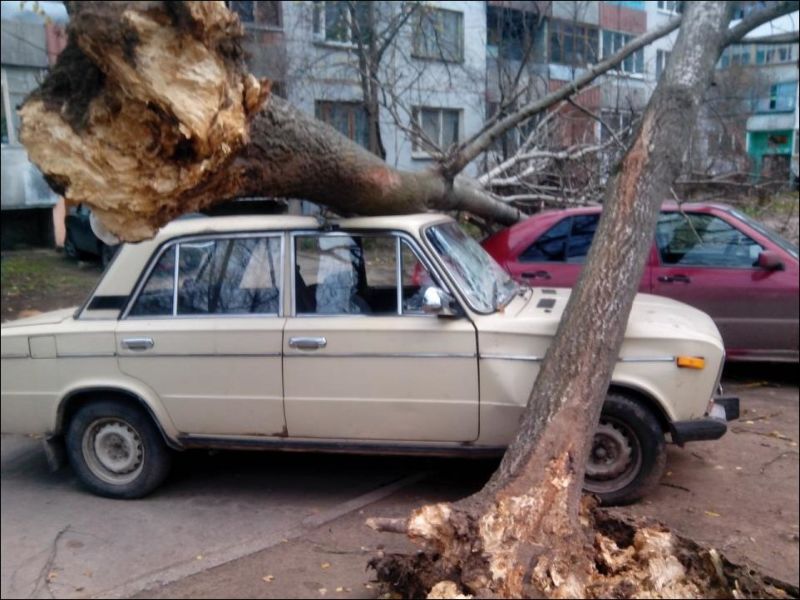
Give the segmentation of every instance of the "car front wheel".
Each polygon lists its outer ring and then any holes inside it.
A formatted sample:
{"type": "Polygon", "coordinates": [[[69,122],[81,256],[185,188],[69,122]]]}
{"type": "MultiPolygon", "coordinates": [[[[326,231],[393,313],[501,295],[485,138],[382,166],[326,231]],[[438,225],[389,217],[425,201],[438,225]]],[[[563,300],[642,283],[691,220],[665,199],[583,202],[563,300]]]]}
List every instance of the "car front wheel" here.
{"type": "Polygon", "coordinates": [[[666,463],[666,455],[664,434],[658,421],[651,411],[629,397],[616,393],[609,393],[603,408],[587,464],[584,489],[598,496],[603,505],[622,505],[637,501],[660,482],[666,463]]]}
{"type": "Polygon", "coordinates": [[[171,455],[155,425],[147,414],[137,407],[118,400],[108,400],[90,403],[80,408],[71,419],[66,434],[67,453],[71,464],[82,483],[94,493],[107,497],[129,499],[145,496],[161,484],[168,474],[171,461],[171,455]]]}

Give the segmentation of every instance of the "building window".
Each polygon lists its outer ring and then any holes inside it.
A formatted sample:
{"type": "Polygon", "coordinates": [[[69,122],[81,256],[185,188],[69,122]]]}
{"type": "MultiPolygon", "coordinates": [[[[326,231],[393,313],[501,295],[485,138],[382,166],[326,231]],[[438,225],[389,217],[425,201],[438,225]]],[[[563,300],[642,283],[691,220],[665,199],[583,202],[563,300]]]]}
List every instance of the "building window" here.
{"type": "Polygon", "coordinates": [[[315,104],[315,114],[316,118],[332,126],[343,135],[365,148],[369,148],[369,129],[366,109],[361,102],[338,102],[317,100],[315,104]]]}
{"type": "Polygon", "coordinates": [[[598,28],[559,21],[551,21],[550,26],[549,46],[550,52],[550,62],[572,66],[584,66],[597,61],[598,54],[598,28]]]}
{"type": "Polygon", "coordinates": [[[5,70],[2,73],[2,84],[0,88],[1,93],[0,96],[0,109],[2,112],[2,128],[1,133],[2,137],[1,140],[3,144],[8,144],[10,139],[9,136],[10,122],[7,118],[7,106],[8,102],[7,93],[7,88],[5,82],[5,70]]]}
{"type": "Polygon", "coordinates": [[[667,51],[657,50],[656,61],[656,79],[659,79],[666,68],[667,63],[671,53],[667,51]]]}
{"type": "Polygon", "coordinates": [[[330,1],[314,1],[313,28],[315,38],[329,43],[349,45],[355,45],[358,41],[358,34],[365,35],[369,30],[369,8],[366,2],[330,1]]]}
{"type": "Polygon", "coordinates": [[[737,3],[732,19],[735,20],[742,19],[750,14],[751,12],[765,8],[767,2],[761,1],[743,1],[737,3]]]}
{"type": "Polygon", "coordinates": [[[749,45],[745,46],[733,46],[726,49],[722,54],[720,61],[720,68],[726,68],[733,65],[748,66],[751,62],[752,46],[749,45]]]}
{"type": "Polygon", "coordinates": [[[455,109],[420,107],[414,107],[412,113],[414,121],[424,135],[425,140],[414,136],[412,148],[414,152],[428,152],[431,144],[435,146],[434,150],[445,151],[451,146],[458,143],[460,139],[460,110],[455,109]]]}
{"type": "Polygon", "coordinates": [[[281,2],[277,1],[247,1],[231,0],[229,3],[229,8],[238,15],[242,23],[248,25],[264,25],[277,28],[282,27],[281,12],[281,2]]]}
{"type": "MultiPolygon", "coordinates": [[[[634,39],[634,35],[617,32],[607,31],[603,30],[603,59],[606,59],[623,48],[623,47],[634,39]]],[[[641,49],[626,57],[615,69],[620,72],[640,74],[644,72],[644,51],[641,49]]]]}
{"type": "Polygon", "coordinates": [[[788,82],[771,85],[768,106],[768,111],[785,112],[793,111],[795,107],[795,93],[797,82],[788,82]]]}
{"type": "Polygon", "coordinates": [[[682,12],[682,2],[678,1],[658,1],[657,4],[658,9],[664,12],[675,14],[682,12]]]}
{"type": "Polygon", "coordinates": [[[462,62],[464,57],[464,44],[463,13],[449,10],[424,8],[420,10],[415,29],[413,47],[413,55],[418,58],[432,59],[450,62],[462,62]]]}
{"type": "Polygon", "coordinates": [[[766,64],[792,62],[794,53],[793,50],[794,49],[793,45],[787,45],[783,46],[757,46],[756,51],[756,64],[766,64]]]}
{"type": "Polygon", "coordinates": [[[494,6],[487,6],[487,44],[493,56],[507,60],[522,60],[530,51],[533,44],[539,16],[535,13],[494,6]]]}

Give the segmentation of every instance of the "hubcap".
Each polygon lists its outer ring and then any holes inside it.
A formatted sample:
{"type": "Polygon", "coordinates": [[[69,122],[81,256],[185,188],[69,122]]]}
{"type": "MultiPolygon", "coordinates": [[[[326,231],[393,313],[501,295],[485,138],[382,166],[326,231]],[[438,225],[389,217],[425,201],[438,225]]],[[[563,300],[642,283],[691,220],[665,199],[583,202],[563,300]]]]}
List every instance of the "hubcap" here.
{"type": "Polygon", "coordinates": [[[137,431],[127,422],[118,418],[103,418],[95,421],[88,427],[84,435],[82,445],[83,455],[87,465],[94,475],[109,483],[116,484],[125,484],[135,479],[143,468],[144,450],[142,441],[137,431]]]}
{"type": "Polygon", "coordinates": [[[584,487],[588,491],[598,493],[607,493],[620,490],[633,481],[640,469],[642,460],[641,451],[638,440],[633,432],[625,423],[609,418],[602,418],[596,430],[590,455],[587,463],[584,487]]]}
{"type": "Polygon", "coordinates": [[[593,478],[605,480],[615,478],[624,472],[631,459],[632,453],[631,445],[623,432],[613,424],[606,421],[601,421],[596,431],[590,458],[587,464],[587,475],[593,478]]]}

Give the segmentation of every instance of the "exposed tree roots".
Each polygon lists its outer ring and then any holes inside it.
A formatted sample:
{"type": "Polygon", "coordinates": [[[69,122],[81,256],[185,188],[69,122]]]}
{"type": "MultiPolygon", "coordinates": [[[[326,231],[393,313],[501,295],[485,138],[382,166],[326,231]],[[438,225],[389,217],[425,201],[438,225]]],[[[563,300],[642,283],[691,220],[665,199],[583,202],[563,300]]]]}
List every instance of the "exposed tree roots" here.
{"type": "Polygon", "coordinates": [[[524,543],[520,540],[508,540],[508,547],[529,547],[528,560],[519,560],[513,567],[523,572],[492,568],[494,557],[487,552],[477,524],[487,517],[471,515],[458,506],[445,504],[422,508],[409,522],[409,535],[419,542],[421,522],[414,525],[414,519],[431,518],[437,523],[442,514],[449,515],[451,539],[444,538],[441,525],[437,525],[435,543],[413,555],[390,554],[372,559],[370,566],[388,590],[407,598],[531,597],[640,598],[799,598],[800,592],[796,586],[770,578],[748,567],[730,562],[716,550],[676,534],[657,522],[618,516],[598,507],[588,496],[583,503],[578,536],[583,538],[583,543],[576,543],[575,536],[542,538],[541,543],[524,543]],[[460,560],[455,560],[454,547],[461,548],[460,560]]]}

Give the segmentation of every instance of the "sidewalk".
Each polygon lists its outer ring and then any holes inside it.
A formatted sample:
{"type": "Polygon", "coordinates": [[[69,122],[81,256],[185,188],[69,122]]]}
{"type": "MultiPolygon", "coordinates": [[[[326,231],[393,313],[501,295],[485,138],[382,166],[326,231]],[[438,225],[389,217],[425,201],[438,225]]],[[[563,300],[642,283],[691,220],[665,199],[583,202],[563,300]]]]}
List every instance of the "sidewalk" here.
{"type": "Polygon", "coordinates": [[[415,485],[402,489],[391,496],[291,539],[256,553],[164,586],[151,588],[132,597],[141,598],[378,598],[379,590],[372,580],[374,573],[366,569],[367,563],[379,549],[389,552],[413,552],[416,548],[405,536],[374,532],[363,523],[370,516],[404,517],[415,507],[428,502],[454,500],[475,491],[491,472],[491,463],[459,461],[453,465],[458,475],[435,473],[415,485]],[[466,467],[475,469],[476,477],[466,478],[463,472],[466,467]]]}
{"type": "MultiPolygon", "coordinates": [[[[670,447],[667,472],[659,488],[642,502],[619,511],[653,517],[682,533],[719,549],[735,562],[747,561],[773,576],[797,584],[800,579],[798,571],[798,516],[797,493],[800,477],[797,448],[798,416],[798,389],[796,384],[736,381],[726,389],[741,396],[743,414],[739,423],[732,423],[727,435],[717,442],[691,444],[682,449],[670,447]]],[[[461,498],[478,489],[491,473],[492,462],[445,461],[428,478],[367,506],[259,552],[160,587],[151,587],[134,598],[377,598],[380,590],[370,581],[374,574],[366,569],[367,562],[381,548],[388,552],[413,552],[417,548],[402,535],[372,532],[363,522],[370,516],[405,517],[410,510],[425,503],[461,498]]]]}

